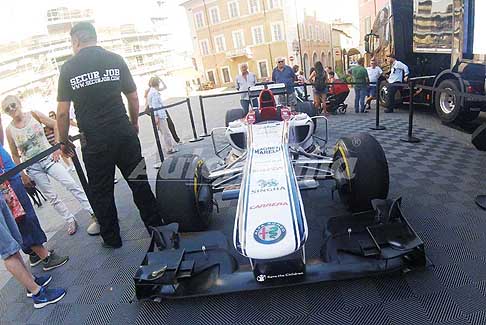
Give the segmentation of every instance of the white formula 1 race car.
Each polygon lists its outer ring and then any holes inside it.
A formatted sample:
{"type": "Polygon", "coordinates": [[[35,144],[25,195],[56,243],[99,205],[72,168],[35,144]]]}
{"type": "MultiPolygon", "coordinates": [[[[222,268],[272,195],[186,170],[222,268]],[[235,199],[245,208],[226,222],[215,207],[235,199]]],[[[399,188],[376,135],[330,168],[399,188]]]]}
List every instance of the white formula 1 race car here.
{"type": "Polygon", "coordinates": [[[388,165],[383,149],[370,134],[360,134],[340,139],[336,144],[332,155],[326,156],[327,132],[327,119],[304,112],[291,112],[288,107],[276,104],[275,95],[285,95],[285,85],[256,86],[249,90],[250,96],[259,98],[259,105],[246,116],[231,110],[227,117],[228,127],[212,130],[214,153],[221,158],[218,166],[210,171],[204,161],[194,155],[181,155],[165,161],[158,175],[156,187],[157,196],[164,219],[168,225],[154,229],[149,250],[134,278],[137,298],[155,300],[220,294],[230,292],[262,289],[285,285],[291,285],[352,278],[424,267],[427,263],[423,243],[404,217],[401,207],[401,199],[387,200],[389,181],[388,165]],[[331,180],[342,201],[351,210],[347,216],[322,216],[319,211],[310,211],[326,222],[319,257],[307,258],[306,243],[309,237],[308,222],[301,192],[319,189],[321,181],[331,180]],[[236,214],[232,220],[233,248],[228,243],[228,237],[222,230],[208,230],[215,200],[215,192],[220,200],[238,200],[236,214]],[[223,132],[226,143],[221,149],[216,145],[218,132],[223,132]],[[315,136],[316,127],[324,122],[325,138],[315,136]],[[243,264],[242,255],[248,262],[243,264]]]}

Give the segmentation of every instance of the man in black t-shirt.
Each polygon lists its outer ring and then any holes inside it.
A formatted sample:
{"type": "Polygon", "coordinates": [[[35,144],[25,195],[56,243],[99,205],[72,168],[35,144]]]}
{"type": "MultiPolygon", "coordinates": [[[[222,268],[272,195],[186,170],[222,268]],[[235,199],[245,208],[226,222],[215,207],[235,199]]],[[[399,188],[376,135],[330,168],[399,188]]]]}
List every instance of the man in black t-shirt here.
{"type": "Polygon", "coordinates": [[[122,57],[97,46],[97,37],[95,29],[91,23],[83,22],[74,26],[71,31],[71,41],[75,55],[62,66],[58,86],[58,109],[57,120],[62,151],[69,156],[73,156],[73,146],[68,139],[70,102],[73,102],[78,125],[82,135],[82,153],[88,177],[91,203],[99,222],[105,246],[115,248],[121,247],[122,243],[114,197],[114,181],[115,165],[119,168],[131,189],[135,203],[140,211],[140,215],[146,227],[163,225],[163,221],[159,215],[155,198],[148,183],[138,135],[138,123],[139,103],[135,84],[128,68],[122,57]],[[129,120],[122,98],[122,93],[127,97],[129,120]]]}

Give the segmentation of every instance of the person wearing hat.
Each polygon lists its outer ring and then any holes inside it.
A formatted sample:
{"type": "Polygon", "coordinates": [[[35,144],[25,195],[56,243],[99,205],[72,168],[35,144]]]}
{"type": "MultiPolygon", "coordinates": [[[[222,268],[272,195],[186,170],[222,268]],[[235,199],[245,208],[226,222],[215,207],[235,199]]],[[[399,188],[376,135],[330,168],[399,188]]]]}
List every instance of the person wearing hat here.
{"type": "Polygon", "coordinates": [[[157,227],[165,224],[160,216],[157,202],[148,182],[145,161],[142,155],[140,142],[138,137],[139,127],[138,121],[140,105],[136,85],[126,63],[122,57],[97,45],[97,32],[90,22],[80,22],[73,26],[70,33],[74,56],[63,64],[61,68],[58,85],[58,108],[57,121],[62,151],[69,156],[74,156],[74,145],[68,140],[69,120],[69,108],[73,101],[78,125],[82,136],[81,143],[81,150],[87,173],[93,208],[98,220],[104,247],[116,249],[122,247],[122,241],[114,195],[114,186],[115,166],[119,168],[132,192],[134,201],[148,232],[151,233],[151,227],[157,227]],[[122,95],[126,97],[128,105],[128,117],[122,95]]]}
{"type": "Polygon", "coordinates": [[[394,55],[389,55],[388,58],[391,68],[390,74],[388,78],[388,107],[385,111],[385,113],[393,113],[396,106],[395,98],[396,92],[403,88],[402,84],[408,81],[409,71],[409,67],[400,61],[398,61],[394,55]]]}

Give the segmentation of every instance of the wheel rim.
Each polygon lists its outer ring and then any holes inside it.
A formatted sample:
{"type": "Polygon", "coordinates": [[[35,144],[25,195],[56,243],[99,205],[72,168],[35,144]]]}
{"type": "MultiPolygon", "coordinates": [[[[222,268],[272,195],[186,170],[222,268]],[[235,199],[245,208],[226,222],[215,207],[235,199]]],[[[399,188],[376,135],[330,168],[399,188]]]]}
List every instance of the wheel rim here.
{"type": "Polygon", "coordinates": [[[445,88],[444,90],[449,91],[447,92],[441,92],[439,102],[441,110],[446,114],[449,114],[453,112],[456,108],[456,99],[455,95],[451,95],[449,92],[453,92],[453,89],[449,88],[445,88]]]}
{"type": "Polygon", "coordinates": [[[387,86],[383,86],[383,88],[382,86],[379,92],[380,96],[380,100],[383,104],[384,103],[387,101],[388,94],[388,91],[387,86]]]}

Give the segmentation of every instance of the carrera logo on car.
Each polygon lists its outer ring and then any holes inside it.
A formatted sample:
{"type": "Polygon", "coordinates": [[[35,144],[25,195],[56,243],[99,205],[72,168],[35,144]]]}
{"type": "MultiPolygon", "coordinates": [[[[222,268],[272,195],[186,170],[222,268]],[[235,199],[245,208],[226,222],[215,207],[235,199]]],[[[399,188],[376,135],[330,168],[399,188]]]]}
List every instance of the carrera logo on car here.
{"type": "Polygon", "coordinates": [[[274,202],[272,203],[267,203],[255,205],[250,207],[250,210],[259,209],[273,207],[289,206],[287,202],[274,202]]]}
{"type": "Polygon", "coordinates": [[[279,223],[275,222],[267,222],[255,228],[254,234],[254,238],[257,242],[262,244],[269,245],[274,244],[280,242],[284,238],[286,234],[286,230],[284,226],[279,223]]]}
{"type": "Polygon", "coordinates": [[[272,146],[268,147],[265,147],[254,149],[254,153],[260,155],[265,155],[277,153],[281,151],[281,147],[277,146],[272,146]]]}

